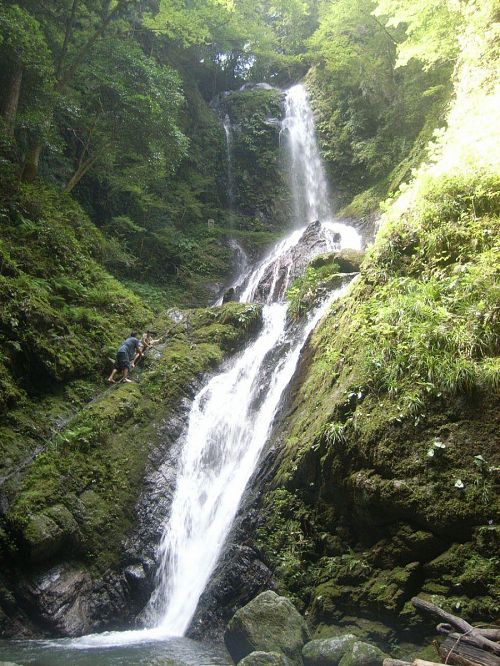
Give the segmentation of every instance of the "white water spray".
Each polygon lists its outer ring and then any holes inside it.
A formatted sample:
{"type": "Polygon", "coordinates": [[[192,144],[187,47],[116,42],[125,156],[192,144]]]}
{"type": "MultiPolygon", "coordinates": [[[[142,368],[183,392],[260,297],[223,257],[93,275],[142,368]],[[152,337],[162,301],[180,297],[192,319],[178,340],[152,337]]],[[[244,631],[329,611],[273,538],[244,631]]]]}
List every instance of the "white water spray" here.
{"type": "Polygon", "coordinates": [[[223,121],[223,128],[225,133],[226,143],[226,158],[227,180],[227,192],[230,212],[231,214],[234,206],[234,180],[233,157],[233,142],[231,122],[229,116],[226,114],[223,121]]]}

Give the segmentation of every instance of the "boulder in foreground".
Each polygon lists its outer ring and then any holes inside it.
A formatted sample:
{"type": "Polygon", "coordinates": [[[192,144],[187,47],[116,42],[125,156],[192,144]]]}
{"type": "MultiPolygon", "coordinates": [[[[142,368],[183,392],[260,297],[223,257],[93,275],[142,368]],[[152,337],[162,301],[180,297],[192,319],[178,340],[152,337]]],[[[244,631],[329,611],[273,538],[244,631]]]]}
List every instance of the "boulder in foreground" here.
{"type": "Polygon", "coordinates": [[[346,634],[324,639],[312,640],[304,646],[302,653],[305,666],[336,666],[341,660],[344,655],[352,646],[356,641],[356,637],[352,634],[346,634]]]}
{"type": "Polygon", "coordinates": [[[288,659],[284,654],[277,652],[270,652],[256,651],[251,653],[238,662],[238,666],[292,666],[293,662],[288,659]]]}
{"type": "Polygon", "coordinates": [[[245,606],[237,611],[229,623],[224,638],[228,650],[232,658],[237,662],[253,652],[260,651],[269,653],[278,652],[289,658],[293,664],[302,664],[302,647],[310,638],[310,632],[304,619],[298,612],[290,601],[284,597],[278,596],[274,591],[267,591],[260,594],[245,606]]]}

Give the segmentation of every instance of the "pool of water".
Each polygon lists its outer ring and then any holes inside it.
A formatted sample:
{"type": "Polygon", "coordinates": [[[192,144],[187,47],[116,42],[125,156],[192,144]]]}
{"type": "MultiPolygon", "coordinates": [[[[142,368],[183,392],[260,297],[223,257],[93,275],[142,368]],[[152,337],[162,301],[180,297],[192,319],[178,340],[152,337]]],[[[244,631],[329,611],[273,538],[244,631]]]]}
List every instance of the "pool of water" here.
{"type": "Polygon", "coordinates": [[[173,638],[160,641],[154,641],[129,645],[105,647],[93,647],[79,645],[70,639],[48,640],[0,641],[0,662],[10,662],[20,666],[174,666],[229,666],[233,663],[224,647],[195,641],[185,638],[173,638]]]}

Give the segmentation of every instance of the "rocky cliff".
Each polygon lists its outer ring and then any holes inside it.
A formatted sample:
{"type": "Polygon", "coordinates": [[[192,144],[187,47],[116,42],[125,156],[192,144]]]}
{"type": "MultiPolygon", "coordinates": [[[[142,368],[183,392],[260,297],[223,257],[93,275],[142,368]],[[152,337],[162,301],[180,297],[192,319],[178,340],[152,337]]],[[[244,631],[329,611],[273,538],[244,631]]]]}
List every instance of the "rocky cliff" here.
{"type": "Polygon", "coordinates": [[[104,392],[79,411],[36,451],[30,464],[10,476],[9,483],[2,486],[3,521],[0,536],[2,571],[0,578],[0,626],[4,636],[58,635],[73,636],[130,623],[140,611],[152,591],[154,569],[153,554],[169,504],[173,482],[173,446],[185,422],[190,401],[203,375],[217,367],[228,353],[236,350],[260,327],[260,306],[231,303],[219,308],[172,312],[156,322],[167,341],[151,351],[133,384],[119,384],[104,392]]]}

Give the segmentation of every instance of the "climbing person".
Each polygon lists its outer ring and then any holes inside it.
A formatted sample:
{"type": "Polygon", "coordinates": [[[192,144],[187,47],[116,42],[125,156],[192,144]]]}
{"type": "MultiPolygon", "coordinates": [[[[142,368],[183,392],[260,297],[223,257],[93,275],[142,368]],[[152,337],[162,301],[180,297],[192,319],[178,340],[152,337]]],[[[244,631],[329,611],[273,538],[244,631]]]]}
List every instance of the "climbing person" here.
{"type": "Polygon", "coordinates": [[[131,332],[129,337],[122,343],[117,352],[115,364],[111,374],[108,379],[108,382],[115,383],[114,377],[118,372],[122,372],[122,381],[128,383],[132,383],[132,380],[128,377],[130,369],[135,366],[135,356],[136,350],[139,354],[139,358],[142,353],[140,340],[136,338],[136,333],[131,332]]]}
{"type": "Polygon", "coordinates": [[[136,354],[133,361],[134,365],[136,364],[145,353],[148,350],[154,345],[160,342],[161,338],[153,339],[153,331],[148,330],[141,336],[140,341],[141,349],[136,354]]]}

